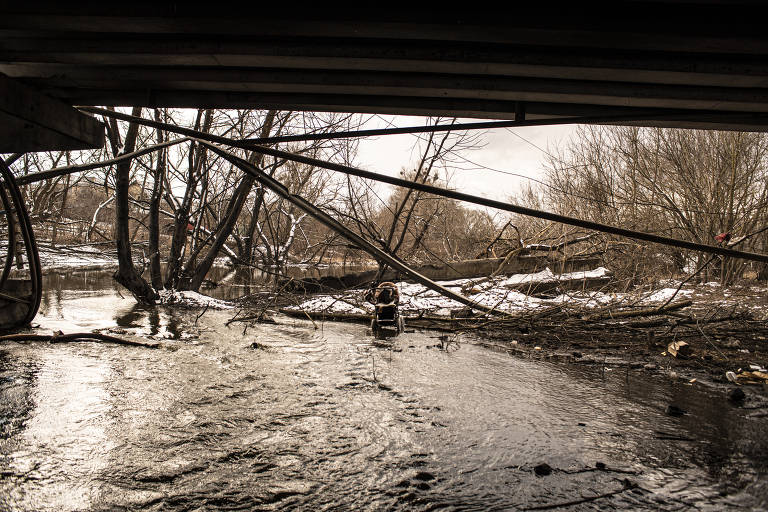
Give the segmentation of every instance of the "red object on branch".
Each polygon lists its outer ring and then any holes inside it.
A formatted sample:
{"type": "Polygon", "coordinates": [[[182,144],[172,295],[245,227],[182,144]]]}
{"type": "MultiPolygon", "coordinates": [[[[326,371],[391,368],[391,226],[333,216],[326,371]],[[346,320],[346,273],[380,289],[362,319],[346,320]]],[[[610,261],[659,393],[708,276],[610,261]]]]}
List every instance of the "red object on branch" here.
{"type": "Polygon", "coordinates": [[[731,234],[727,232],[717,235],[714,237],[717,242],[721,244],[725,242],[727,243],[731,238],[731,234]]]}

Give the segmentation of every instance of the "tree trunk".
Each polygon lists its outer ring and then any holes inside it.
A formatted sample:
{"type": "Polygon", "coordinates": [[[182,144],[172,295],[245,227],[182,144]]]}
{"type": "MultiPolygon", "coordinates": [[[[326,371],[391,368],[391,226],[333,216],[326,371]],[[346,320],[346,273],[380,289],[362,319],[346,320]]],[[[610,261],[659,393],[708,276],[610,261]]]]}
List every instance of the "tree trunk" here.
{"type": "MultiPolygon", "coordinates": [[[[149,243],[150,277],[152,285],[157,291],[163,287],[161,271],[160,244],[159,241],[160,221],[159,220],[161,197],[162,199],[165,170],[165,163],[166,151],[164,148],[158,155],[158,159],[154,174],[152,194],[150,199],[149,212],[149,243]]],[[[157,139],[158,143],[163,143],[163,130],[157,129],[157,139]]],[[[155,119],[160,122],[160,111],[155,108],[155,119]]]]}
{"type": "MultiPolygon", "coordinates": [[[[181,276],[183,252],[187,242],[189,218],[195,191],[197,185],[198,173],[204,162],[206,151],[205,146],[195,145],[193,141],[190,146],[187,183],[185,194],[180,207],[176,212],[174,231],[168,259],[168,267],[165,282],[165,288],[178,288],[181,276]]],[[[202,128],[202,132],[209,132],[212,121],[212,109],[205,110],[202,128]]],[[[194,129],[199,129],[203,111],[199,110],[194,129]]]]}
{"type": "Polygon", "coordinates": [[[247,237],[244,243],[243,250],[241,254],[241,259],[248,262],[253,262],[253,251],[255,236],[258,224],[258,219],[263,202],[265,192],[263,187],[258,189],[254,204],[252,211],[251,219],[247,233],[247,237]]]}
{"type": "MultiPolygon", "coordinates": [[[[121,161],[117,166],[115,195],[116,201],[116,239],[119,268],[113,276],[116,281],[126,287],[134,296],[138,302],[153,304],[157,296],[156,291],[137,273],[132,260],[129,227],[129,195],[131,160],[121,161]]],[[[128,129],[123,146],[123,154],[134,152],[139,126],[133,122],[128,129]]],[[[132,115],[141,116],[141,107],[133,107],[132,115]]]]}
{"type": "MultiPolygon", "coordinates": [[[[68,195],[71,179],[71,175],[67,175],[65,184],[60,208],[58,218],[59,222],[62,222],[64,217],[67,204],[68,195]]],[[[57,225],[58,224],[54,223],[52,232],[51,243],[52,247],[55,247],[57,240],[57,225]]],[[[67,165],[70,165],[70,161],[69,152],[67,152],[66,157],[67,165]]]]}
{"type": "Polygon", "coordinates": [[[226,215],[219,225],[216,236],[211,247],[195,269],[188,278],[185,276],[179,281],[179,289],[185,289],[194,291],[198,291],[200,286],[211,267],[219,251],[226,241],[235,224],[253,184],[254,179],[249,175],[242,179],[229,203],[226,215]]]}
{"type": "MultiPolygon", "coordinates": [[[[216,257],[232,231],[255,181],[251,175],[245,175],[231,199],[227,209],[227,214],[209,250],[197,266],[187,282],[180,283],[179,288],[197,291],[211,267],[216,257]]],[[[271,131],[276,114],[276,110],[270,110],[266,116],[261,131],[261,137],[267,137],[271,131]]],[[[252,153],[250,162],[260,168],[263,160],[263,154],[252,153]]]]}

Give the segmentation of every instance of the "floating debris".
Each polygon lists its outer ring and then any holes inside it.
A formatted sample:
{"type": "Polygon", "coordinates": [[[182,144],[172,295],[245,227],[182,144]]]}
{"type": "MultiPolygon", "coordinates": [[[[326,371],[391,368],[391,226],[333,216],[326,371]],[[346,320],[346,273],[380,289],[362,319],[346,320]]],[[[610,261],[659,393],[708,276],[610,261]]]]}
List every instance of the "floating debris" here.
{"type": "Polygon", "coordinates": [[[685,410],[676,405],[668,405],[664,413],[670,416],[682,416],[687,414],[689,413],[685,410]]]}
{"type": "Polygon", "coordinates": [[[730,372],[726,372],[726,377],[728,380],[737,384],[764,384],[768,383],[768,373],[761,371],[741,371],[737,374],[730,372]]]}
{"type": "Polygon", "coordinates": [[[534,467],[534,473],[538,476],[547,476],[551,474],[552,472],[552,468],[547,463],[543,463],[534,467]]]}
{"type": "Polygon", "coordinates": [[[732,402],[741,402],[747,397],[742,389],[737,387],[732,389],[728,391],[727,396],[728,400],[732,402]]]}
{"type": "Polygon", "coordinates": [[[674,357],[683,359],[691,356],[693,352],[692,347],[683,341],[676,341],[669,344],[667,348],[667,352],[674,357]]]}

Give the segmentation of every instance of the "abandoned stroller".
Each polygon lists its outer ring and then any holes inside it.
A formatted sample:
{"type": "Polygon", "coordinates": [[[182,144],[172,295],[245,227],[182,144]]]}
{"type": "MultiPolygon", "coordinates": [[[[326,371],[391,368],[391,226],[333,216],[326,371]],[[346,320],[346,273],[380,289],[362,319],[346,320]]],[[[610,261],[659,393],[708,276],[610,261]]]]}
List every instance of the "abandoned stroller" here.
{"type": "Polygon", "coordinates": [[[374,289],[369,292],[368,296],[368,300],[374,304],[374,317],[371,322],[371,330],[375,336],[395,336],[401,333],[404,329],[404,322],[399,313],[399,292],[397,286],[391,282],[382,282],[374,289]]]}

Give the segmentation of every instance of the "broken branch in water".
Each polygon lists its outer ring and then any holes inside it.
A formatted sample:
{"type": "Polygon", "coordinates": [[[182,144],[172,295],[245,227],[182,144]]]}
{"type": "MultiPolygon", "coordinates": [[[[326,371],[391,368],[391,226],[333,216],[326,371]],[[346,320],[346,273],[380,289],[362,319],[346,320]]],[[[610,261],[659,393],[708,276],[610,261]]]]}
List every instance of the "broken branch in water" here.
{"type": "Polygon", "coordinates": [[[204,309],[203,310],[196,318],[194,324],[196,326],[201,317],[207,312],[210,306],[210,302],[206,304],[204,309]]]}
{"type": "Polygon", "coordinates": [[[613,496],[635,488],[638,485],[624,478],[623,483],[623,488],[615,491],[571,501],[523,508],[521,510],[529,511],[536,510],[548,510],[567,507],[579,504],[586,503],[613,496]]]}
{"type": "Polygon", "coordinates": [[[77,342],[98,341],[117,344],[147,348],[158,348],[160,343],[152,342],[140,342],[103,334],[99,333],[79,333],[63,334],[60,330],[52,335],[19,334],[15,334],[0,336],[0,342],[7,341],[16,341],[20,342],[29,341],[35,341],[55,343],[77,342]]]}
{"type": "Polygon", "coordinates": [[[239,312],[233,317],[228,320],[225,324],[227,327],[233,323],[236,322],[276,323],[274,319],[267,315],[265,311],[262,311],[256,314],[242,317],[237,316],[239,312]]]}

